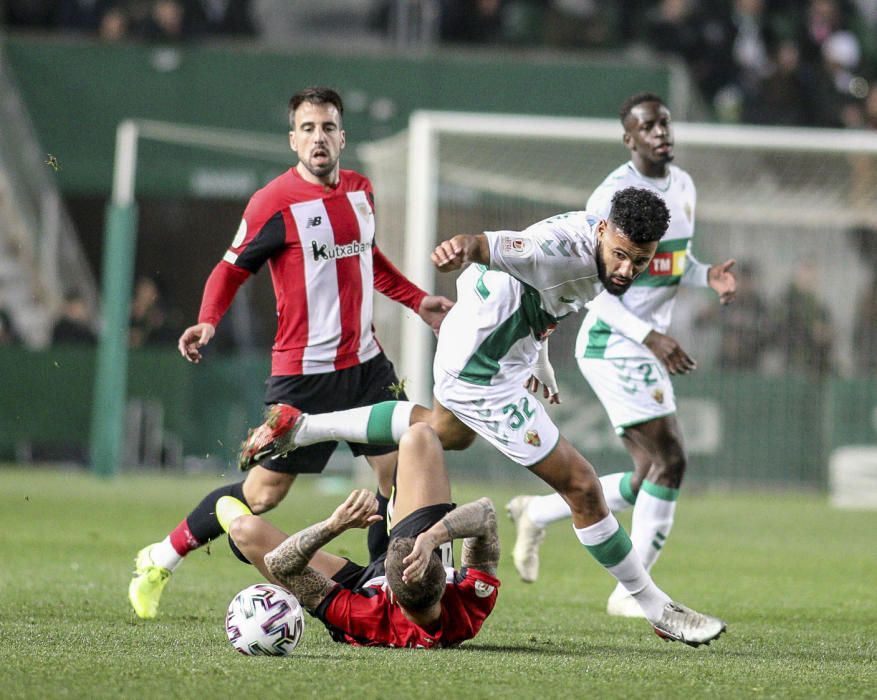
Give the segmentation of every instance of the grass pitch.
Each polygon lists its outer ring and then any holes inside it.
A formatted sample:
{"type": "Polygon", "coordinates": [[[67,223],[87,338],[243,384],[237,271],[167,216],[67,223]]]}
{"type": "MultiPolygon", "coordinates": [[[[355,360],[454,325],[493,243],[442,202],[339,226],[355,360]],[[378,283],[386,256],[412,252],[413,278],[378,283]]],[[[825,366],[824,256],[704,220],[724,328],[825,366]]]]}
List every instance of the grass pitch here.
{"type": "MultiPolygon", "coordinates": [[[[565,522],[551,527],[543,549],[542,576],[530,586],[518,581],[509,558],[514,534],[508,521],[502,519],[502,586],[497,606],[478,637],[453,651],[357,649],[332,643],[319,622],[307,616],[305,637],[291,658],[246,658],[234,652],[224,637],[224,610],[236,591],[260,579],[256,571],[235,561],[223,539],[187,558],[167,587],[158,620],[146,622],[134,618],[125,595],[136,550],[164,536],[208,490],[225,480],[215,477],[124,476],[104,482],[78,472],[0,468],[0,697],[7,698],[337,698],[526,698],[877,697],[877,513],[834,511],[817,495],[682,495],[671,540],[654,572],[657,583],[680,601],[728,619],[730,631],[709,647],[693,649],[659,640],[644,621],[611,619],[603,611],[613,583],[577,542],[565,522]]],[[[290,531],[326,516],[347,492],[325,493],[326,481],[304,477],[270,519],[290,531]]],[[[500,508],[514,492],[508,485],[456,484],[454,498],[459,502],[487,493],[500,508]]],[[[364,560],[364,536],[356,530],[333,543],[333,551],[364,560]]]]}

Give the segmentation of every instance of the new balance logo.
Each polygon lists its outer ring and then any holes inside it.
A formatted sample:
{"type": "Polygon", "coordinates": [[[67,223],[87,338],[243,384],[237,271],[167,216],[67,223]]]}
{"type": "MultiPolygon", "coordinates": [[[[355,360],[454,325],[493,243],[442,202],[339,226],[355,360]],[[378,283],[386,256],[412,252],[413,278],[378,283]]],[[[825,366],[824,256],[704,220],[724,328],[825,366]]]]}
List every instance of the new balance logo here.
{"type": "Polygon", "coordinates": [[[327,244],[318,244],[317,241],[311,241],[312,252],[314,261],[321,261],[344,258],[359,255],[370,249],[372,243],[355,241],[351,243],[342,245],[337,244],[331,247],[327,244]]]}
{"type": "Polygon", "coordinates": [[[315,216],[317,217],[307,218],[306,228],[316,227],[321,225],[322,221],[322,216],[315,216]]]}

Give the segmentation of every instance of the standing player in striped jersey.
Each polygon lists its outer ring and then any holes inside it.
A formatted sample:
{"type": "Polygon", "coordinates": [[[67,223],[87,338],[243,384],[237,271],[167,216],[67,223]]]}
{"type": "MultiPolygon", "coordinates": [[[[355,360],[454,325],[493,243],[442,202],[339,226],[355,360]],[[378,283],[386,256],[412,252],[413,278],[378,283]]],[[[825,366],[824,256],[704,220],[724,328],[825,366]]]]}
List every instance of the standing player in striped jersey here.
{"type": "MultiPolygon", "coordinates": [[[[266,384],[265,404],[293,403],[314,411],[357,407],[397,397],[399,380],[373,333],[373,288],[410,308],[436,331],[453,302],[444,297],[430,296],[406,279],[376,247],[374,199],[370,180],[356,172],[340,168],[339,161],[345,142],[342,99],[334,90],[320,87],[304,89],[289,100],[290,148],[298,154],[298,164],[270,182],[251,197],[231,245],[206,282],[197,324],[186,329],[179,340],[179,352],[193,364],[202,361],[200,349],[209,343],[241,284],[268,262],[277,301],[277,331],[272,351],[272,372],[266,384]]],[[[321,473],[338,443],[330,442],[267,461],[251,470],[243,481],[214,490],[160,542],[145,547],[137,554],[134,577],[129,586],[129,599],[139,618],[155,618],[162,592],[171,573],[188,553],[223,533],[213,508],[219,498],[228,494],[245,502],[255,514],[271,510],[283,500],[298,473],[321,473]]],[[[396,460],[396,447],[350,445],[355,455],[365,455],[378,477],[379,513],[384,514],[396,460]]],[[[386,529],[378,524],[369,531],[369,551],[372,557],[386,550],[386,529]]]]}
{"type": "MultiPolygon", "coordinates": [[[[623,296],[600,295],[591,305],[577,337],[576,356],[581,371],[598,396],[634,462],[634,471],[607,475],[600,478],[608,505],[615,512],[634,505],[630,539],[648,571],[654,565],[672,527],[676,502],[687,461],[676,410],[673,387],[668,375],[689,373],[696,364],[676,340],[666,334],[679,284],[713,288],[723,304],[733,301],[736,287],[731,260],[711,267],[696,260],[691,253],[696,197],[695,187],[688,173],[672,164],[674,144],[669,111],[658,95],[642,92],[627,99],[620,109],[624,143],[631,152],[631,160],[611,173],[587,201],[587,211],[608,217],[614,193],[630,186],[644,188],[663,198],[670,212],[670,224],[649,267],[623,296]]],[[[556,494],[541,497],[517,496],[507,506],[518,530],[513,556],[515,565],[523,581],[532,582],[538,577],[539,547],[547,524],[570,516],[570,507],[556,494]]],[[[620,584],[610,596],[606,611],[611,615],[641,617],[643,611],[620,584]]]]}

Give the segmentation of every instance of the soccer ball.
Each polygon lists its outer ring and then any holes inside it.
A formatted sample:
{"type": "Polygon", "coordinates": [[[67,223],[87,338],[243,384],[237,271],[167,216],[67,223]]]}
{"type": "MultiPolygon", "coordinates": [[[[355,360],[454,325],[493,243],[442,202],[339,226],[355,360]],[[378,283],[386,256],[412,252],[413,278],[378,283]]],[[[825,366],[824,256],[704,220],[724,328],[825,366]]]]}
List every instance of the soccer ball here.
{"type": "Polygon", "coordinates": [[[239,592],[232,600],[228,607],[226,619],[226,630],[229,641],[238,652],[247,655],[285,656],[290,654],[298,644],[304,632],[304,614],[300,603],[291,593],[273,584],[263,583],[252,585],[239,592]]]}

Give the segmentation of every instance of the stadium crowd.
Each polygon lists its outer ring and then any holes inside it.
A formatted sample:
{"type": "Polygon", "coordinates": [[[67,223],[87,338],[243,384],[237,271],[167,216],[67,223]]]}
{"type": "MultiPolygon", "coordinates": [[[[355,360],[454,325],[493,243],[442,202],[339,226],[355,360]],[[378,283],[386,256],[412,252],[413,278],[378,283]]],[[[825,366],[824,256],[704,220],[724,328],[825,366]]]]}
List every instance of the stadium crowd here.
{"type": "Polygon", "coordinates": [[[6,0],[0,4],[6,25],[94,35],[106,40],[191,41],[218,37],[263,40],[288,44],[325,36],[367,37],[388,42],[398,39],[401,25],[406,25],[413,41],[436,41],[449,45],[482,45],[557,48],[567,50],[620,50],[632,53],[650,51],[677,57],[687,65],[705,103],[721,121],[784,125],[877,128],[877,89],[872,84],[877,76],[877,0],[602,0],[367,0],[333,0],[314,4],[258,0],[6,0]],[[431,26],[412,30],[418,18],[431,26]]]}

